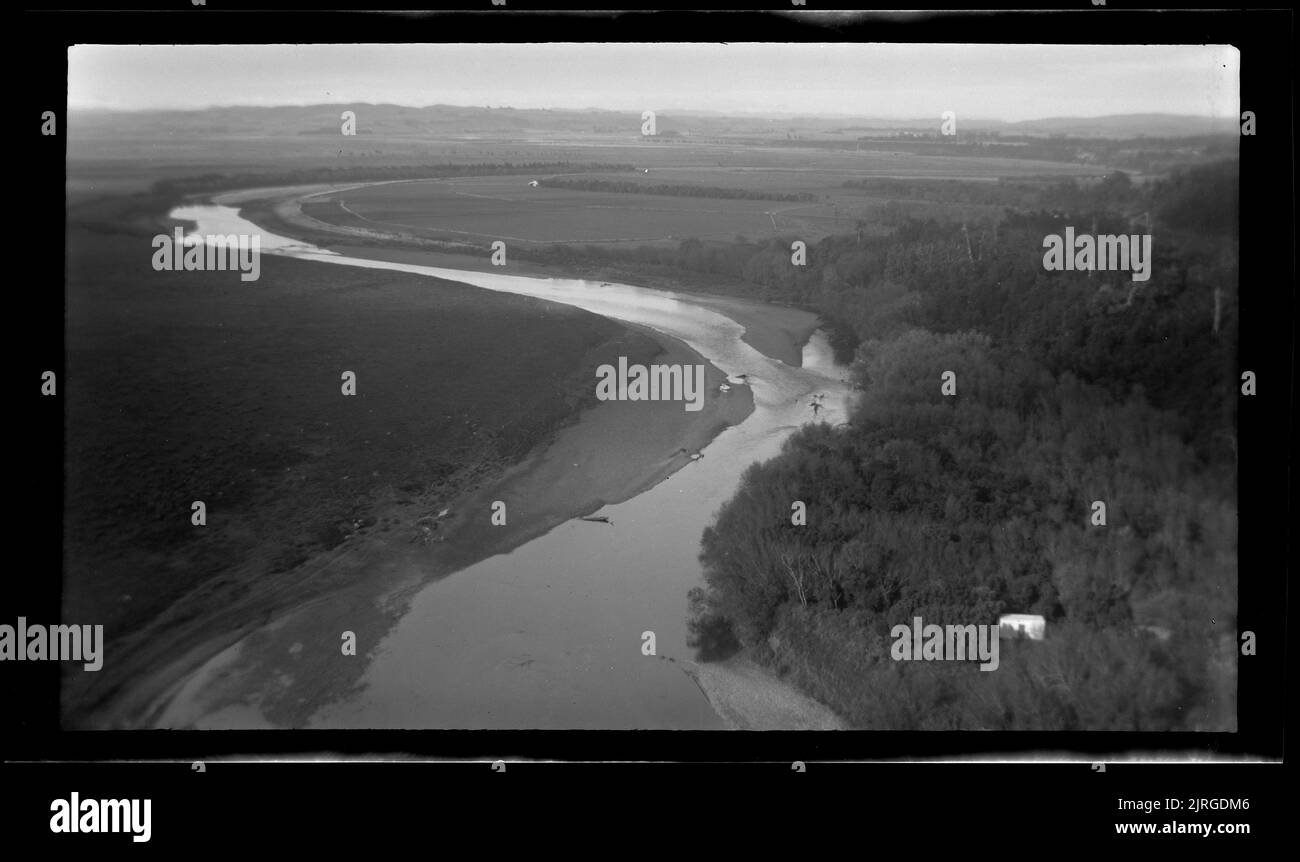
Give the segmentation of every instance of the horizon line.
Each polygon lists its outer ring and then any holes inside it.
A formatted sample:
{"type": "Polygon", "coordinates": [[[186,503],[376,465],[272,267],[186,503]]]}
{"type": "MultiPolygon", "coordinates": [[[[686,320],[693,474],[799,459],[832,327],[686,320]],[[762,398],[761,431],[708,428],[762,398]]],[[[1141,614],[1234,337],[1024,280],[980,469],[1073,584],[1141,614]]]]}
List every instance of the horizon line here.
{"type": "MultiPolygon", "coordinates": [[[[580,107],[519,107],[510,105],[460,104],[441,102],[420,105],[381,101],[377,102],[349,100],[334,102],[284,103],[270,104],[224,103],[193,107],[158,106],[150,107],[128,107],[97,105],[65,105],[67,112],[75,111],[132,114],[175,112],[194,113],[210,110],[239,108],[264,110],[343,106],[393,107],[420,110],[439,108],[590,113],[640,114],[644,110],[652,110],[659,114],[682,114],[779,120],[786,119],[852,119],[906,121],[931,120],[920,115],[814,113],[802,112],[764,112],[738,109],[734,111],[687,108],[612,108],[593,106],[580,107]]],[[[1236,122],[1240,119],[1236,115],[1195,114],[1160,111],[1136,111],[1119,113],[1083,115],[1055,114],[1020,120],[1010,120],[990,115],[966,115],[967,121],[992,121],[1014,125],[1063,119],[1080,120],[1129,117],[1164,117],[1236,122]]]]}

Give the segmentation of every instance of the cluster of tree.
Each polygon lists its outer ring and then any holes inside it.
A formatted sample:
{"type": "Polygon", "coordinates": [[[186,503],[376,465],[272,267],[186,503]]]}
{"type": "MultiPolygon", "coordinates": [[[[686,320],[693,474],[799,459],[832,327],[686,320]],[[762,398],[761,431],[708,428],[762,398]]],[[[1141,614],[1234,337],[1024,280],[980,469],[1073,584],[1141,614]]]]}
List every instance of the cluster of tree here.
{"type": "Polygon", "coordinates": [[[541,186],[571,190],[684,197],[694,197],[728,199],[767,200],[789,202],[810,202],[818,199],[812,193],[782,193],[756,189],[747,189],[683,184],[645,183],[634,180],[614,180],[590,178],[560,177],[549,177],[538,181],[541,186]]]}
{"type": "Polygon", "coordinates": [[[861,191],[873,197],[941,203],[993,206],[1022,210],[1053,209],[1074,212],[1102,209],[1130,211],[1141,208],[1150,197],[1149,192],[1133,183],[1127,173],[1117,171],[1096,179],[1062,180],[1058,177],[1044,178],[1003,178],[988,181],[923,179],[870,178],[846,181],[842,187],[861,191]]]}
{"type": "MultiPolygon", "coordinates": [[[[752,466],[701,541],[707,588],[692,595],[692,631],[715,655],[742,644],[862,728],[1231,729],[1235,723],[1234,628],[1236,605],[1235,405],[1237,396],[1236,165],[1218,164],[1175,176],[1148,189],[1156,257],[1150,282],[1132,283],[1127,273],[1048,273],[1042,267],[1042,237],[1062,224],[1059,214],[1011,213],[991,226],[908,222],[887,238],[835,237],[809,248],[810,271],[770,282],[838,320],[859,342],[852,368],[860,396],[846,426],[810,425],[791,438],[778,458],[752,466]],[[1007,643],[997,672],[981,672],[975,663],[898,662],[890,659],[890,629],[917,616],[937,624],[993,624],[1001,613],[1041,613],[1049,622],[1046,642],[1007,643]],[[807,525],[791,523],[791,502],[807,505],[807,525]],[[956,373],[956,395],[940,391],[944,371],[956,373]]],[[[1131,188],[1116,180],[1091,200],[1099,232],[1121,229],[1133,220],[1131,188]]]]}
{"type": "Polygon", "coordinates": [[[1097,178],[1062,180],[1058,177],[1002,179],[995,181],[952,181],[932,179],[871,178],[846,181],[843,186],[875,197],[949,204],[981,205],[1008,208],[1018,213],[1036,211],[1107,216],[1114,220],[1115,214],[1154,215],[1165,225],[1216,234],[1234,232],[1237,223],[1235,192],[1239,180],[1235,161],[1197,165],[1172,173],[1169,177],[1149,183],[1135,183],[1127,173],[1118,170],[1097,178]],[[1218,207],[1201,208],[1208,199],[1222,204],[1218,207]]]}
{"type": "MultiPolygon", "coordinates": [[[[799,147],[838,150],[903,152],[915,155],[954,157],[1002,158],[1065,162],[1080,161],[1081,148],[1093,142],[1061,138],[1039,138],[1023,141],[977,139],[967,135],[957,136],[943,136],[937,133],[933,136],[897,137],[864,136],[853,140],[800,140],[799,147]]],[[[778,144],[785,145],[784,141],[765,141],[768,145],[778,144]]]]}

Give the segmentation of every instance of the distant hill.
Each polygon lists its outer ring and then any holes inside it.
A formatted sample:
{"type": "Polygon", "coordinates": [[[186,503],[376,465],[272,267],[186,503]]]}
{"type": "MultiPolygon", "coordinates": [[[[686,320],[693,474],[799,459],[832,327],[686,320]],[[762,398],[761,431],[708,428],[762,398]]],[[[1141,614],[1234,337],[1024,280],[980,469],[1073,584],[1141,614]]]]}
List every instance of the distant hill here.
{"type": "Polygon", "coordinates": [[[1049,118],[1006,124],[1004,128],[1007,132],[1027,134],[1041,133],[1085,137],[1123,138],[1144,136],[1151,137],[1176,137],[1224,134],[1239,134],[1238,121],[1234,119],[1170,114],[1132,114],[1128,115],[1111,115],[1089,118],[1049,118]]]}
{"type": "MultiPolygon", "coordinates": [[[[356,112],[358,135],[401,136],[442,136],[554,134],[592,134],[639,135],[642,121],[639,111],[519,109],[441,105],[414,107],[387,104],[341,103],[306,106],[256,107],[249,106],[132,112],[74,109],[69,114],[70,135],[88,138],[129,133],[140,136],[260,136],[337,134],[343,110],[356,112]]],[[[909,119],[796,116],[768,117],[664,110],[655,112],[658,131],[705,137],[721,136],[800,137],[892,135],[900,132],[935,133],[940,118],[909,119]]],[[[1186,137],[1236,133],[1236,120],[1171,114],[1136,114],[1081,118],[1049,118],[1016,122],[958,116],[958,131],[1009,135],[1123,138],[1150,137],[1186,137]]]]}

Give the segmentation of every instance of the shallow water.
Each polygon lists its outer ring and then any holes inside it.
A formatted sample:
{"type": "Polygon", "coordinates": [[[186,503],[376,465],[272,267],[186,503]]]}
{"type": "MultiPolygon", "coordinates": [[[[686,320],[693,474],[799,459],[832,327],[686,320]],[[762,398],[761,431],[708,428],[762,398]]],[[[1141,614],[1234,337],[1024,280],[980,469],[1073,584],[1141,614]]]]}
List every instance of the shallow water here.
{"type": "MultiPolygon", "coordinates": [[[[650,327],[686,343],[729,376],[748,374],[756,408],[744,422],[719,434],[698,459],[636,498],[601,510],[615,525],[570,521],[506,554],[495,556],[423,588],[371,658],[359,694],[316,711],[310,727],[707,729],[723,727],[704,696],[677,663],[694,657],[686,642],[687,591],[703,582],[698,558],[700,537],[720,506],[732,496],[746,466],[777,454],[784,439],[802,423],[814,420],[810,396],[823,392],[825,407],[817,418],[835,425],[845,419],[849,395],[845,369],[834,364],[826,337],[817,332],[803,350],[803,368],[793,368],[759,353],[742,340],[743,327],[723,314],[692,302],[689,295],[583,280],[538,278],[351,258],[265,232],[226,206],[176,208],[170,216],[196,222],[198,234],[258,234],[263,252],[310,260],[421,274],[572,305],[609,318],[650,327]],[[644,632],[655,634],[657,656],[642,655],[644,632]]],[[[264,278],[249,289],[272,289],[264,278]]]]}

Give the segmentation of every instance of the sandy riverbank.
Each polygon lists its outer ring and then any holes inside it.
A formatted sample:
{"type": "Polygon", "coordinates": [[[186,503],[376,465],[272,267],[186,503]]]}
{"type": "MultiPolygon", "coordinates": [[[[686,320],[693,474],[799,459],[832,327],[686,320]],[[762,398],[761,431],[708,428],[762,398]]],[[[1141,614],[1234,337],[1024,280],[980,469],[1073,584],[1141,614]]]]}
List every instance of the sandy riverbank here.
{"type": "MultiPolygon", "coordinates": [[[[768,304],[738,297],[705,293],[684,287],[680,282],[667,283],[662,279],[627,279],[617,275],[609,275],[612,280],[688,295],[692,302],[722,313],[744,327],[743,340],[760,352],[794,367],[801,366],[803,346],[820,325],[816,314],[799,309],[768,304]]],[[[410,249],[385,249],[334,242],[324,246],[346,256],[481,272],[500,272],[501,268],[492,266],[488,254],[472,255],[410,249]]],[[[539,277],[572,278],[573,274],[560,269],[524,260],[511,262],[508,274],[539,277]]],[[[592,280],[601,280],[597,275],[592,280]]]]}
{"type": "Polygon", "coordinates": [[[635,496],[692,462],[688,454],[706,446],[723,428],[740,422],[754,409],[749,388],[738,385],[725,395],[717,390],[725,376],[683,343],[649,330],[642,330],[662,346],[659,363],[705,363],[707,397],[703,411],[689,413],[673,402],[604,402],[584,412],[576,423],[561,430],[550,444],[491,477],[480,488],[450,503],[429,544],[414,546],[375,536],[356,543],[332,563],[335,578],[345,578],[350,586],[271,621],[239,638],[213,638],[143,682],[138,689],[154,693],[140,717],[145,725],[174,728],[305,727],[312,712],[347,692],[364,672],[364,660],[340,661],[340,634],[349,630],[357,635],[359,657],[379,642],[405,611],[409,598],[428,582],[525,543],[561,523],[635,496]],[[492,501],[506,503],[507,525],[494,527],[490,520],[492,501]]]}
{"type": "Polygon", "coordinates": [[[711,663],[683,662],[683,670],[695,681],[730,730],[848,730],[847,723],[827,707],[806,695],[742,654],[724,661],[711,663]]]}

